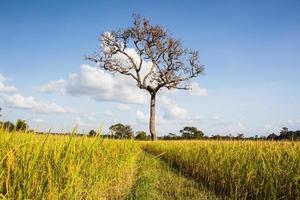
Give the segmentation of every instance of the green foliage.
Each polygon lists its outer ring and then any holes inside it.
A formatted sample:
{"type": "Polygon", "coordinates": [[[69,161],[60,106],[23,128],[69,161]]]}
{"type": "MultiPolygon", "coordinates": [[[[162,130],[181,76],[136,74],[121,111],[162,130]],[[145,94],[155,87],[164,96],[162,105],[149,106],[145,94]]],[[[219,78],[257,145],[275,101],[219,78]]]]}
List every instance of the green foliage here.
{"type": "Polygon", "coordinates": [[[150,135],[149,137],[145,131],[137,131],[135,135],[136,135],[135,138],[137,140],[150,140],[151,139],[150,135]]]}
{"type": "Polygon", "coordinates": [[[288,128],[287,127],[283,127],[281,131],[280,130],[280,135],[286,135],[288,132],[288,128]]]}
{"type": "Polygon", "coordinates": [[[116,123],[118,124],[115,124],[109,127],[109,129],[116,138],[123,139],[128,139],[133,138],[134,134],[132,128],[128,125],[124,125],[120,123],[116,123]]]}
{"type": "Polygon", "coordinates": [[[3,129],[8,132],[12,132],[15,128],[15,126],[12,122],[8,121],[7,121],[3,123],[2,126],[3,129]]]}
{"type": "Polygon", "coordinates": [[[169,167],[165,162],[154,156],[143,152],[138,163],[138,173],[136,177],[136,181],[129,195],[126,199],[129,200],[177,200],[213,200],[217,199],[216,196],[210,193],[204,188],[199,186],[196,182],[185,177],[180,174],[180,172],[169,167]]]}
{"type": "Polygon", "coordinates": [[[97,132],[94,130],[90,130],[89,132],[89,136],[93,137],[97,135],[97,132]]]}
{"type": "Polygon", "coordinates": [[[19,119],[18,119],[15,125],[16,132],[17,131],[26,131],[28,128],[28,126],[25,120],[19,119]]]}
{"type": "Polygon", "coordinates": [[[274,133],[271,134],[267,136],[267,139],[272,140],[289,140],[294,141],[298,140],[299,142],[300,138],[300,130],[294,131],[289,131],[287,127],[283,127],[282,130],[281,130],[279,135],[277,135],[274,133]]]}
{"type": "Polygon", "coordinates": [[[187,139],[199,139],[203,137],[204,135],[204,133],[200,130],[199,130],[195,127],[191,127],[187,126],[185,127],[181,130],[180,131],[181,135],[182,133],[182,138],[187,139]]]}
{"type": "Polygon", "coordinates": [[[236,139],[239,140],[243,139],[244,137],[244,135],[240,133],[241,134],[237,134],[236,139]]]}
{"type": "Polygon", "coordinates": [[[29,127],[25,120],[19,119],[18,119],[14,125],[12,122],[8,121],[4,122],[0,122],[0,128],[3,130],[8,131],[6,132],[18,131],[22,132],[27,131],[29,127]]]}

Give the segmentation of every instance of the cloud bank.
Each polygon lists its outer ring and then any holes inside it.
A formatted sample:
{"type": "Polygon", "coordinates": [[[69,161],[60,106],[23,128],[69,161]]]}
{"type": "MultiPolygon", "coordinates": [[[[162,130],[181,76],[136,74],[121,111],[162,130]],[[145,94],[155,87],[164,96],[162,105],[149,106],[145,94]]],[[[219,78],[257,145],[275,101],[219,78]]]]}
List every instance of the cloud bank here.
{"type": "Polygon", "coordinates": [[[94,67],[87,65],[81,65],[79,73],[71,73],[67,80],[59,79],[61,80],[52,81],[45,85],[41,86],[37,88],[39,92],[53,93],[68,94],[74,96],[88,96],[92,98],[97,101],[112,101],[116,102],[123,103],[143,104],[147,102],[147,96],[146,92],[139,89],[136,85],[134,81],[124,75],[114,74],[105,71],[99,68],[94,67]]]}
{"type": "Polygon", "coordinates": [[[35,112],[42,113],[74,113],[74,110],[69,108],[57,105],[56,103],[42,102],[37,101],[34,97],[30,96],[26,97],[19,93],[17,88],[14,86],[9,86],[5,84],[6,79],[1,73],[0,75],[0,98],[6,106],[14,108],[31,110],[35,112]]]}

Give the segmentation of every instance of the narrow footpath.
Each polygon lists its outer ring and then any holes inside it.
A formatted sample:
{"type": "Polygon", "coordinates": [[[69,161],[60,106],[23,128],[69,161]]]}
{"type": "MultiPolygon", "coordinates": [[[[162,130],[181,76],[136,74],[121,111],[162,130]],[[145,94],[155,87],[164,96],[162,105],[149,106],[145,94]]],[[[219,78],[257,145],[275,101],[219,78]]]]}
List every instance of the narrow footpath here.
{"type": "Polygon", "coordinates": [[[171,168],[163,161],[149,153],[142,152],[139,163],[137,176],[136,181],[127,199],[130,200],[136,199],[139,200],[178,200],[216,200],[217,197],[199,186],[198,184],[191,179],[186,178],[177,171],[171,168]]]}

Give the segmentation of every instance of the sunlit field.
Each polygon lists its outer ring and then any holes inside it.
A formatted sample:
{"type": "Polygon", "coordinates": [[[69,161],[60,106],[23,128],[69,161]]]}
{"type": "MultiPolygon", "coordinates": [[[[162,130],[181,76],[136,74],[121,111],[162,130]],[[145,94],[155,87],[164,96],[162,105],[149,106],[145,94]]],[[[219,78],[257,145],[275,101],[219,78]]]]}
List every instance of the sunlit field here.
{"type": "Polygon", "coordinates": [[[300,0],[274,1],[176,1],[171,0],[157,1],[56,1],[46,0],[36,1],[0,0],[0,200],[300,200],[300,27],[300,0]]]}
{"type": "Polygon", "coordinates": [[[0,130],[0,198],[5,199],[300,199],[300,143],[295,142],[239,141],[173,141],[141,142],[130,140],[113,140],[103,139],[99,136],[94,137],[78,136],[39,135],[31,133],[17,132],[10,133],[0,130]]]}
{"type": "Polygon", "coordinates": [[[147,143],[144,147],[145,150],[155,155],[160,155],[160,157],[172,166],[180,170],[188,176],[192,177],[200,183],[204,185],[217,194],[223,196],[227,196],[234,199],[300,199],[300,142],[294,142],[238,141],[174,141],[170,142],[147,143]]]}
{"type": "Polygon", "coordinates": [[[1,130],[0,135],[0,184],[0,194],[2,198],[7,199],[111,199],[121,199],[125,197],[129,191],[133,181],[138,153],[140,150],[137,144],[131,141],[109,141],[96,138],[69,136],[37,135],[21,133],[5,133],[1,130]]]}

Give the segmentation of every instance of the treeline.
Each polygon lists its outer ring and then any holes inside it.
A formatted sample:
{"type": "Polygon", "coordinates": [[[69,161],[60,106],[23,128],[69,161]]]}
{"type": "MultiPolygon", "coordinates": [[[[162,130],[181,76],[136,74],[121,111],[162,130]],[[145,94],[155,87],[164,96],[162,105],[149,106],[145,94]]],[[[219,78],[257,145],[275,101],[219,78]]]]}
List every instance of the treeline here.
{"type": "Polygon", "coordinates": [[[89,136],[95,136],[98,134],[102,136],[103,138],[116,139],[127,139],[146,140],[151,140],[151,136],[144,131],[140,131],[134,132],[130,125],[124,125],[120,123],[116,123],[118,124],[111,125],[109,128],[109,132],[106,134],[98,133],[94,130],[92,130],[89,132],[89,136]]]}
{"type": "MultiPolygon", "coordinates": [[[[170,133],[166,135],[158,137],[158,139],[163,140],[195,140],[199,139],[206,140],[275,140],[277,141],[282,140],[286,140],[295,141],[300,140],[300,130],[294,131],[289,131],[287,127],[283,127],[281,131],[277,134],[273,133],[267,136],[262,136],[246,137],[242,134],[237,134],[236,136],[230,135],[217,135],[207,136],[200,130],[196,127],[190,126],[186,126],[177,133],[170,133]]],[[[124,139],[147,140],[151,140],[151,136],[144,131],[138,131],[134,132],[131,126],[119,123],[109,126],[109,132],[104,134],[102,132],[98,132],[94,130],[89,130],[88,136],[92,137],[98,135],[104,138],[115,139],[124,139]]],[[[0,120],[0,127],[5,130],[9,132],[17,131],[26,132],[24,131],[39,134],[67,135],[69,135],[72,133],[64,133],[42,132],[35,132],[34,130],[30,130],[28,125],[26,121],[19,118],[15,123],[9,121],[1,122],[0,120]]],[[[87,136],[87,134],[73,133],[77,136],[87,136]]]]}
{"type": "Polygon", "coordinates": [[[260,136],[256,135],[256,136],[245,137],[244,134],[237,134],[237,136],[229,135],[218,135],[206,136],[200,131],[202,133],[198,134],[199,130],[198,131],[196,127],[185,127],[181,130],[180,130],[179,134],[170,133],[167,135],[160,138],[160,139],[167,140],[197,139],[218,140],[279,140],[299,141],[300,139],[300,130],[294,131],[289,131],[287,127],[283,127],[281,131],[277,134],[273,133],[267,136],[260,136]]]}
{"type": "Polygon", "coordinates": [[[28,131],[32,132],[34,130],[29,130],[29,127],[26,121],[21,119],[19,119],[14,123],[9,121],[5,121],[5,122],[0,121],[0,127],[1,127],[5,130],[9,132],[16,131],[28,131]]]}
{"type": "MultiPolygon", "coordinates": [[[[300,140],[300,131],[290,131],[284,126],[278,135],[274,133],[267,136],[257,136],[259,135],[249,137],[245,137],[244,134],[237,134],[236,136],[230,135],[217,135],[207,136],[200,130],[196,127],[190,126],[186,126],[177,133],[170,133],[167,135],[158,137],[158,139],[163,140],[195,140],[199,139],[206,140],[289,140],[293,141],[300,140]]],[[[147,140],[151,140],[151,136],[144,131],[138,131],[134,133],[133,129],[129,125],[125,125],[118,123],[110,126],[108,134],[102,135],[104,138],[121,139],[126,139],[147,140]]],[[[97,134],[95,130],[91,130],[89,134],[91,137],[97,134]]]]}
{"type": "Polygon", "coordinates": [[[278,135],[274,133],[271,134],[267,136],[267,139],[270,140],[292,140],[292,141],[296,140],[300,140],[300,130],[294,131],[289,131],[287,127],[283,127],[279,134],[278,135]]]}
{"type": "MultiPolygon", "coordinates": [[[[134,132],[130,125],[124,125],[120,123],[116,123],[118,124],[111,125],[109,128],[109,133],[107,134],[102,135],[102,137],[106,138],[121,139],[127,139],[146,140],[151,140],[151,136],[144,131],[140,131],[134,132]]],[[[168,136],[158,137],[158,139],[164,139],[162,140],[173,139],[202,139],[204,135],[204,133],[196,128],[197,127],[184,127],[181,131],[180,129],[181,136],[178,136],[174,134],[170,133],[168,136]]],[[[89,136],[93,136],[97,135],[97,133],[94,129],[89,132],[89,136]]]]}

